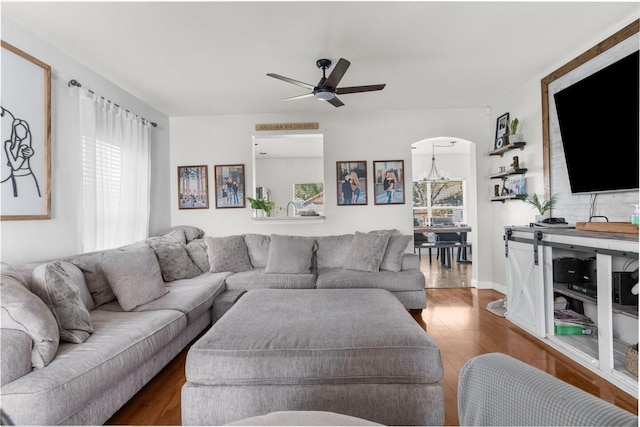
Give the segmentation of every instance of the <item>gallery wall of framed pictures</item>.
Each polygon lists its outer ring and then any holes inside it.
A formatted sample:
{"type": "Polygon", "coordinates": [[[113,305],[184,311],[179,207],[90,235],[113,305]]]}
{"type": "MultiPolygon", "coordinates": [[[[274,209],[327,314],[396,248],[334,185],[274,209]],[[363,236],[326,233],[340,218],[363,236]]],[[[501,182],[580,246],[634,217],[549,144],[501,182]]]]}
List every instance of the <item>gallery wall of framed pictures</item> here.
{"type": "Polygon", "coordinates": [[[336,162],[336,189],[338,206],[348,206],[367,205],[369,200],[368,190],[369,186],[373,189],[374,205],[405,204],[404,177],[405,173],[403,160],[385,160],[373,161],[373,171],[370,181],[366,160],[352,160],[336,162]]]}
{"type": "MultiPolygon", "coordinates": [[[[374,205],[397,205],[406,203],[404,179],[405,177],[404,160],[380,160],[372,161],[373,173],[369,173],[367,160],[336,161],[336,182],[337,206],[365,206],[369,204],[370,193],[368,189],[372,188],[374,205]]],[[[211,193],[216,209],[233,208],[245,208],[248,194],[245,183],[245,164],[226,164],[224,165],[214,165],[213,187],[211,193]]],[[[204,165],[177,166],[178,188],[178,206],[180,210],[203,209],[208,209],[210,196],[208,166],[204,165]]]]}

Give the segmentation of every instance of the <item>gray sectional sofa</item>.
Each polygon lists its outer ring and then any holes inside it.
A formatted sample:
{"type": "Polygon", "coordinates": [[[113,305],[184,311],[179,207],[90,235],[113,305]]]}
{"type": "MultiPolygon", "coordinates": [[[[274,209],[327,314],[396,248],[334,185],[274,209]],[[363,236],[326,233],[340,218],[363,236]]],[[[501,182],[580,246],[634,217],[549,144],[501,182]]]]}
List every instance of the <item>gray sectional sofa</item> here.
{"type": "Polygon", "coordinates": [[[223,301],[225,296],[259,288],[320,288],[365,287],[382,288],[391,291],[407,309],[423,309],[426,304],[425,281],[416,255],[404,252],[412,238],[391,230],[335,236],[311,237],[249,234],[241,236],[213,237],[204,235],[199,228],[177,226],[164,235],[118,248],[42,262],[14,265],[2,264],[0,284],[1,338],[1,409],[13,423],[23,425],[81,424],[88,425],[103,424],[186,346],[211,325],[222,312],[216,312],[216,301],[223,301]]]}

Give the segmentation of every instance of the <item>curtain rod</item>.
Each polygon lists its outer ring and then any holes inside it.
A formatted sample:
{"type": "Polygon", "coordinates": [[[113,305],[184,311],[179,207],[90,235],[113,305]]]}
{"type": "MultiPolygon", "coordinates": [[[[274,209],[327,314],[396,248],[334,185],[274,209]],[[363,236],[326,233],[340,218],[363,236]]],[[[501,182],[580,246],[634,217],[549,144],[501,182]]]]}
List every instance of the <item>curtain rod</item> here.
{"type": "MultiPolygon", "coordinates": [[[[74,79],[73,79],[68,82],[68,87],[74,86],[78,87],[82,87],[81,83],[74,79]]],[[[100,97],[100,98],[120,108],[120,106],[114,102],[108,99],[101,96],[100,97]]],[[[158,127],[156,122],[152,122],[145,118],[140,116],[141,118],[149,123],[154,127],[158,127]]],[[[89,89],[88,90],[90,93],[95,95],[95,92],[89,89]]],[[[131,113],[129,110],[125,109],[125,111],[131,113]]]]}

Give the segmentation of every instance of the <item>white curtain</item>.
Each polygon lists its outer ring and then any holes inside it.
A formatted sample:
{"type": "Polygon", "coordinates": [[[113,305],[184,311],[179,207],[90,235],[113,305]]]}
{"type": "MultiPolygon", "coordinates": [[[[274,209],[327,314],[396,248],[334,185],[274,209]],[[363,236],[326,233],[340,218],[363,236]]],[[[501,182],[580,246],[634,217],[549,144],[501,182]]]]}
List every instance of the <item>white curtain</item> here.
{"type": "Polygon", "coordinates": [[[83,88],[79,88],[80,132],[82,148],[83,176],[82,210],[80,222],[82,252],[112,248],[146,238],[148,231],[150,196],[150,156],[149,152],[150,134],[149,123],[83,88]]]}

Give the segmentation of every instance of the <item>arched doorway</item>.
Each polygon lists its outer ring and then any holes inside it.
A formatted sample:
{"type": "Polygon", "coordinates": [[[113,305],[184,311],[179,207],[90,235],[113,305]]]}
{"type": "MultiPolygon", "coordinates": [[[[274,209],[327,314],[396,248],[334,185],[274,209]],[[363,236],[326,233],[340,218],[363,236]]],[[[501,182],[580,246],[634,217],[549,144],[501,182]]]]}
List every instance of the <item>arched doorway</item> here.
{"type": "MultiPolygon", "coordinates": [[[[455,225],[464,224],[471,227],[471,232],[467,234],[467,240],[473,245],[475,241],[477,221],[477,189],[476,166],[476,146],[474,142],[460,138],[444,136],[423,139],[412,144],[412,186],[414,218],[418,219],[417,223],[424,225],[429,225],[442,222],[455,225]],[[439,200],[449,199],[439,205],[435,198],[433,206],[431,196],[435,194],[435,188],[447,187],[449,194],[439,200]],[[448,183],[443,186],[426,185],[426,181],[436,181],[448,183]],[[428,186],[429,199],[425,200],[425,192],[428,186]]],[[[471,277],[467,285],[477,287],[477,266],[471,264],[471,277]]]]}

